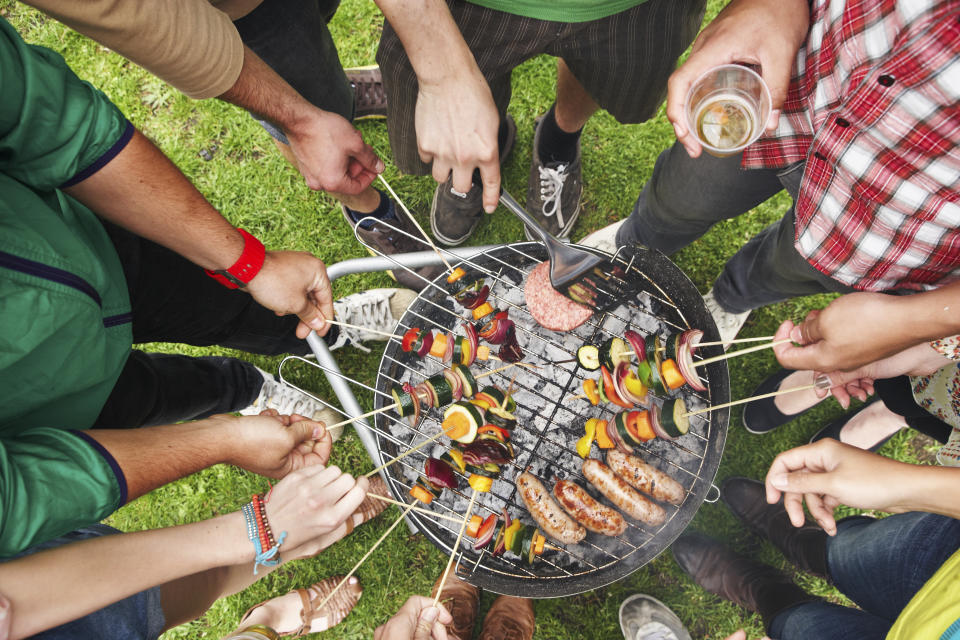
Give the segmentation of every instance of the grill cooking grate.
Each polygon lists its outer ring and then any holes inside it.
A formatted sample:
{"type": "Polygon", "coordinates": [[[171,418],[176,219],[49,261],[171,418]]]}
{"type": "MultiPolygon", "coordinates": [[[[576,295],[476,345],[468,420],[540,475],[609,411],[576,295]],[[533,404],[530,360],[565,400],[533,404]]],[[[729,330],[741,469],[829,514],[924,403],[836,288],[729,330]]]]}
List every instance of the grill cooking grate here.
{"type": "MultiPolygon", "coordinates": [[[[488,299],[494,307],[510,312],[527,363],[542,365],[538,368],[514,367],[479,380],[480,387],[495,384],[505,389],[513,382],[518,422],[512,440],[517,456],[494,483],[491,492],[479,495],[473,512],[485,517],[506,507],[512,517],[533,525],[512,480],[527,467],[549,487],[563,478],[574,480],[602,502],[609,504],[582,476],[575,446],[589,417],[613,419],[612,405],[593,407],[585,400],[568,400],[581,392],[583,378],[598,375],[578,368],[574,360],[577,348],[585,342],[596,344],[633,328],[643,334],[676,332],[695,327],[705,331],[707,341],[717,339],[716,330],[698,292],[681,271],[661,254],[641,248],[621,249],[615,259],[624,269],[626,279],[637,279],[642,293],[568,333],[557,333],[539,327],[526,310],[522,289],[528,272],[547,256],[539,243],[520,243],[487,251],[460,262],[470,272],[481,272],[492,289],[488,299]]],[[[674,441],[654,440],[636,448],[638,454],[679,481],[687,492],[681,506],[665,505],[667,521],[655,529],[627,518],[628,530],[616,539],[591,533],[580,544],[546,552],[532,567],[510,554],[494,558],[487,550],[473,551],[470,539],[463,540],[456,569],[461,577],[493,592],[530,597],[553,597],[582,592],[615,581],[649,562],[682,532],[707,494],[719,464],[726,432],[728,409],[690,417],[690,433],[674,441]]],[[[418,296],[400,320],[395,333],[401,335],[410,327],[463,334],[461,323],[473,317],[446,294],[443,275],[418,296]]],[[[438,359],[403,352],[395,338],[387,344],[376,383],[376,409],[393,403],[388,390],[404,381],[416,385],[445,368],[438,359]]],[[[415,429],[391,411],[376,415],[376,432],[383,461],[388,461],[441,430],[442,410],[432,409],[415,429]]],[[[425,457],[440,455],[450,444],[444,437],[387,468],[390,489],[398,499],[409,501],[408,491],[422,471],[425,457]]],[[[680,392],[691,410],[728,401],[729,389],[726,365],[720,362],[698,369],[709,391],[698,393],[685,386],[680,392]]],[[[411,519],[438,547],[449,553],[459,531],[456,523],[412,513],[411,519]]],[[[460,491],[447,490],[430,507],[448,515],[463,516],[472,491],[462,477],[460,491]]],[[[504,364],[498,361],[478,361],[470,368],[475,376],[504,364]]],[[[721,353],[719,347],[707,347],[698,356],[707,357],[721,353]]]]}

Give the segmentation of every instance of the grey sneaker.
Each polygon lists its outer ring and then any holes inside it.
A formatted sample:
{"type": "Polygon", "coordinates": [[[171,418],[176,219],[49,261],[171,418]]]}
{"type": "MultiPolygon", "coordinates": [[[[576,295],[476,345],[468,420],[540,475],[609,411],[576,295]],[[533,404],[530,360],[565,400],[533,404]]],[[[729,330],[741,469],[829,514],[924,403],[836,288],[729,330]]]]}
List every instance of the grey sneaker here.
{"type": "MultiPolygon", "coordinates": [[[[419,231],[412,220],[391,201],[390,206],[390,215],[381,222],[376,222],[368,229],[354,223],[345,206],[341,204],[341,211],[350,225],[355,228],[360,239],[371,248],[370,254],[392,255],[402,253],[422,251],[431,249],[428,241],[419,231]]],[[[445,270],[441,264],[414,269],[400,268],[388,271],[389,275],[401,285],[415,291],[420,291],[445,270]]]]}
{"type": "MultiPolygon", "coordinates": [[[[580,146],[578,142],[576,157],[570,163],[542,163],[538,151],[542,120],[541,116],[536,121],[536,126],[533,144],[533,157],[529,179],[526,205],[528,210],[540,224],[557,238],[567,238],[579,215],[582,187],[580,146]]],[[[526,227],[525,234],[528,240],[539,240],[526,227]]]]}
{"type": "MultiPolygon", "coordinates": [[[[468,239],[482,218],[483,213],[482,200],[482,186],[474,182],[468,193],[461,193],[452,188],[452,177],[437,186],[431,206],[430,219],[432,232],[439,241],[448,246],[458,246],[468,239]]],[[[509,113],[506,117],[507,134],[505,142],[500,151],[500,159],[501,165],[512,150],[516,135],[516,125],[509,113]]]]}
{"type": "Polygon", "coordinates": [[[625,640],[692,640],[690,636],[679,619],[668,607],[658,600],[645,594],[634,594],[626,599],[621,605],[619,612],[620,625],[625,640]]]}
{"type": "MultiPolygon", "coordinates": [[[[240,415],[257,415],[267,409],[274,409],[285,415],[298,414],[313,420],[322,422],[326,425],[332,425],[341,422],[337,413],[332,409],[298,389],[277,379],[267,371],[257,368],[265,380],[258,396],[251,405],[239,411],[240,415]]],[[[343,427],[327,430],[331,435],[332,440],[336,441],[342,433],[343,427]]]]}
{"type": "Polygon", "coordinates": [[[371,351],[361,343],[368,340],[385,341],[395,332],[398,320],[403,314],[416,295],[413,291],[405,289],[371,289],[334,301],[335,318],[340,321],[363,328],[358,329],[339,326],[337,340],[328,346],[331,351],[348,344],[367,352],[371,351]]]}
{"type": "Polygon", "coordinates": [[[618,249],[616,241],[617,233],[624,223],[625,218],[593,232],[581,239],[577,244],[602,250],[603,251],[612,255],[616,253],[618,249]]]}
{"type": "Polygon", "coordinates": [[[703,297],[705,305],[716,323],[721,339],[724,343],[723,347],[725,351],[743,326],[751,311],[736,313],[729,312],[722,308],[715,298],[711,288],[703,297]]]}
{"type": "Polygon", "coordinates": [[[387,99],[382,80],[381,72],[378,65],[371,65],[362,67],[349,68],[344,70],[347,78],[354,90],[355,97],[354,116],[354,121],[366,119],[385,119],[387,114],[387,99]]]}

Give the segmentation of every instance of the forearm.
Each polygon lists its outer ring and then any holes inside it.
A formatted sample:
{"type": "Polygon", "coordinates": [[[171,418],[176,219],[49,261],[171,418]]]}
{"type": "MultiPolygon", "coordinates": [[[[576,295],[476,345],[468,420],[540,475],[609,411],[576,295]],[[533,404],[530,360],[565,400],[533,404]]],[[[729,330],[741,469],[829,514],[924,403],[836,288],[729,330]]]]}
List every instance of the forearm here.
{"type": "Polygon", "coordinates": [[[960,280],[939,288],[914,295],[901,297],[903,328],[910,330],[905,332],[917,336],[918,340],[930,341],[960,333],[960,280]]]}
{"type": "Polygon", "coordinates": [[[231,440],[228,434],[222,433],[217,420],[212,418],[187,423],[130,429],[89,430],[84,433],[98,442],[113,456],[125,476],[130,501],[158,487],[218,463],[227,462],[231,459],[231,440]]]}
{"type": "Polygon", "coordinates": [[[244,240],[236,228],[214,209],[172,162],[143,135],[136,131],[129,143],[109,162],[98,171],[75,185],[63,190],[102,217],[134,233],[171,249],[204,269],[227,269],[242,255],[244,240]]]}
{"type": "Polygon", "coordinates": [[[376,0],[377,4],[399,37],[416,74],[421,89],[447,82],[461,82],[472,76],[482,79],[482,75],[471,52],[452,17],[446,3],[441,0],[376,0]]]}
{"type": "Polygon", "coordinates": [[[239,512],[193,524],[141,532],[106,536],[71,544],[0,564],[0,590],[12,603],[12,639],[22,638],[88,614],[118,600],[155,586],[186,576],[221,566],[252,562],[254,548],[247,539],[243,517],[239,512]]]}
{"type": "Polygon", "coordinates": [[[889,509],[895,512],[920,511],[939,514],[954,518],[960,518],[960,468],[925,465],[912,465],[900,462],[903,466],[901,470],[901,479],[891,486],[899,486],[899,491],[902,497],[889,509]]]}

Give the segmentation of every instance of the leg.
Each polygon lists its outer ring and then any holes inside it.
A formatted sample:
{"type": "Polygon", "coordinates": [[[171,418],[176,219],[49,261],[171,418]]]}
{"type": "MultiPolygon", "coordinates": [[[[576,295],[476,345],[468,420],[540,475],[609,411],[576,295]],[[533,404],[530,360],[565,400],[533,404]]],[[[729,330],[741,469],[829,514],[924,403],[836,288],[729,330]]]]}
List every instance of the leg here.
{"type": "Polygon", "coordinates": [[[831,577],[838,588],[865,611],[892,623],[910,600],[950,556],[960,548],[960,520],[939,515],[919,512],[911,512],[878,519],[859,517],[845,519],[838,523],[838,534],[828,539],[828,564],[831,577]]]}
{"type": "Polygon", "coordinates": [[[883,640],[892,626],[891,622],[863,611],[826,602],[819,601],[803,603],[782,612],[775,617],[769,628],[769,635],[780,640],[807,640],[814,638],[821,640],[844,640],[852,638],[859,640],[883,640]]]}
{"type": "Polygon", "coordinates": [[[874,387],[877,395],[890,410],[904,418],[906,425],[937,440],[942,443],[946,443],[952,431],[952,426],[941,420],[916,403],[913,395],[910,380],[907,376],[900,376],[896,378],[875,380],[874,387]]]}
{"type": "Polygon", "coordinates": [[[658,156],[651,178],[644,187],[629,218],[625,221],[616,238],[617,247],[638,242],[671,255],[703,235],[717,222],[741,215],[778,192],[783,188],[775,172],[763,170],[741,170],[739,155],[719,159],[704,153],[697,159],[690,158],[678,142],[658,156]]]}
{"type": "Polygon", "coordinates": [[[587,121],[600,107],[573,74],[562,58],[557,60],[557,95],[555,105],[555,113],[556,123],[563,132],[572,133],[580,131],[587,121]]]}
{"type": "Polygon", "coordinates": [[[828,292],[850,293],[853,289],[834,280],[816,270],[794,248],[794,215],[792,207],[782,219],[770,225],[747,243],[729,260],[713,287],[714,297],[721,308],[730,313],[740,313],[795,297],[828,292]]]}

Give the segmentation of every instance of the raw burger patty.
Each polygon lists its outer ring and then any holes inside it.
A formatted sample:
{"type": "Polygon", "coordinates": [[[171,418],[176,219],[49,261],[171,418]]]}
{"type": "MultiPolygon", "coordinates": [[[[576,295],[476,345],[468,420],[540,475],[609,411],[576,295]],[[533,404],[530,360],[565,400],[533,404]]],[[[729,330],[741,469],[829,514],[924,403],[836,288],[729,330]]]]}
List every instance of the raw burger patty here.
{"type": "Polygon", "coordinates": [[[551,284],[549,275],[550,265],[548,260],[537,265],[528,275],[524,291],[528,311],[538,323],[545,328],[555,331],[569,331],[579,326],[588,320],[593,314],[592,310],[571,300],[554,289],[551,284]]]}

